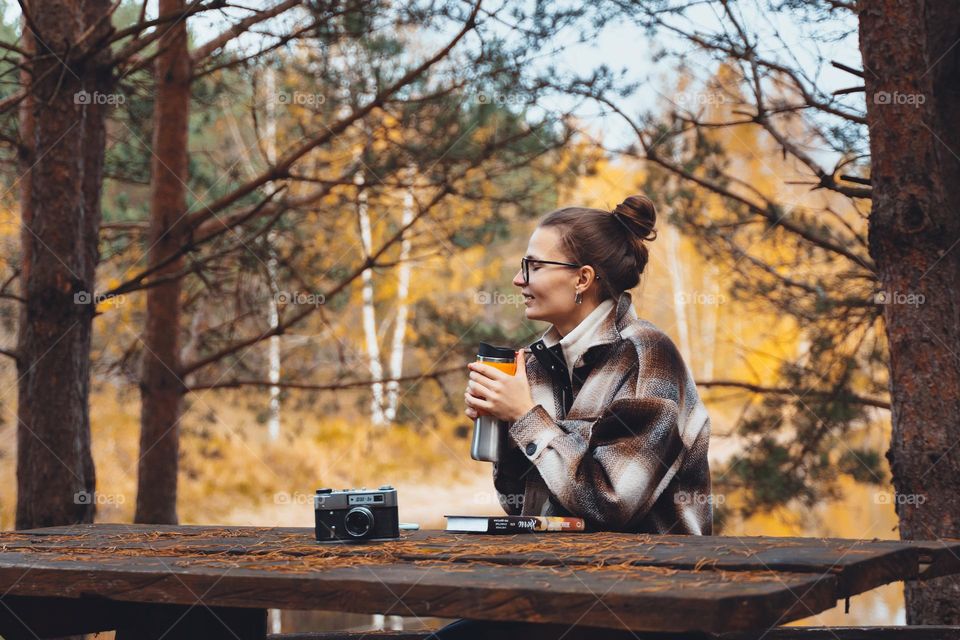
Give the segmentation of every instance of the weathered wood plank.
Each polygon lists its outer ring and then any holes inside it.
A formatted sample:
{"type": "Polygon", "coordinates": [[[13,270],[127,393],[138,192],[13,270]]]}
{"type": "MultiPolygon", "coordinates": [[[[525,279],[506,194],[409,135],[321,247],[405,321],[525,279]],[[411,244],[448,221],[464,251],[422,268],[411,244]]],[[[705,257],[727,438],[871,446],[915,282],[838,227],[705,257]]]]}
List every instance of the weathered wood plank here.
{"type": "MultiPolygon", "coordinates": [[[[853,556],[878,550],[894,550],[906,547],[919,549],[924,570],[924,576],[943,575],[960,571],[960,538],[927,541],[867,540],[824,538],[745,536],[676,536],[668,535],[595,533],[578,539],[584,542],[588,539],[598,540],[605,536],[623,536],[639,545],[656,542],[657,552],[666,554],[662,559],[654,558],[655,562],[671,562],[669,550],[676,547],[688,556],[691,549],[714,555],[722,554],[728,556],[721,562],[724,568],[736,568],[737,558],[746,552],[757,556],[773,569],[781,562],[774,556],[782,551],[788,554],[803,549],[823,549],[825,553],[845,554],[852,549],[853,556]],[[762,551],[767,557],[759,556],[762,551]]],[[[87,546],[98,546],[104,538],[114,540],[114,536],[149,534],[161,536],[149,542],[152,547],[179,544],[193,545],[214,552],[218,549],[257,544],[266,545],[288,541],[292,537],[312,540],[312,529],[291,527],[216,527],[196,525],[135,525],[107,523],[17,531],[30,537],[70,535],[87,546]],[[212,532],[230,531],[229,537],[216,538],[212,532]]],[[[429,540],[439,546],[470,544],[483,549],[497,549],[504,542],[504,537],[449,534],[438,531],[404,532],[404,540],[419,541],[429,540]]],[[[690,557],[679,557],[678,562],[689,563],[690,557]]],[[[822,566],[822,559],[811,568],[815,570],[822,566]]],[[[139,544],[121,540],[120,545],[139,544]]]]}
{"type": "Polygon", "coordinates": [[[825,610],[835,605],[836,577],[787,573],[763,576],[745,572],[706,571],[697,572],[648,567],[596,570],[543,567],[482,566],[417,563],[384,566],[370,565],[315,571],[301,568],[296,560],[272,570],[255,569],[256,562],[217,567],[193,564],[183,566],[158,558],[98,558],[94,561],[57,557],[44,553],[0,553],[0,590],[21,596],[101,597],[128,601],[191,605],[201,597],[207,606],[304,609],[327,609],[356,612],[578,624],[599,627],[670,631],[726,631],[764,628],[825,610]]]}
{"type": "MultiPolygon", "coordinates": [[[[693,632],[679,634],[673,633],[633,631],[597,628],[579,625],[573,627],[567,625],[504,622],[489,622],[484,625],[484,637],[493,640],[501,638],[523,638],[523,640],[717,640],[720,636],[705,633],[693,632]]],[[[268,635],[268,640],[447,640],[441,632],[387,631],[368,631],[364,632],[312,632],[277,634],[268,635]]],[[[758,633],[753,640],[760,638],[758,633]]]]}
{"type": "MultiPolygon", "coordinates": [[[[848,597],[894,581],[918,578],[922,554],[932,566],[950,573],[960,571],[960,566],[951,567],[949,561],[960,555],[960,541],[934,543],[938,546],[887,540],[862,541],[849,539],[642,535],[610,533],[576,534],[524,534],[516,536],[482,536],[431,531],[405,533],[402,538],[409,548],[397,549],[397,560],[440,559],[457,562],[489,562],[508,565],[538,564],[547,566],[608,565],[659,566],[693,570],[768,571],[831,573],[838,577],[838,598],[848,597]]],[[[120,525],[85,525],[27,531],[37,542],[9,543],[6,548],[14,549],[26,546],[37,549],[62,547],[148,549],[157,550],[180,548],[202,554],[264,554],[280,549],[313,544],[313,530],[300,528],[164,526],[120,525]],[[51,540],[69,534],[69,540],[51,540]],[[154,538],[141,538],[148,533],[154,538]]],[[[346,556],[366,554],[366,550],[346,544],[337,552],[346,556]]]]}
{"type": "Polygon", "coordinates": [[[960,573],[960,540],[954,539],[944,539],[940,540],[920,541],[904,541],[919,551],[920,570],[918,577],[922,579],[928,579],[948,575],[960,573]]]}
{"type": "Polygon", "coordinates": [[[960,626],[890,626],[888,627],[782,627],[774,629],[762,636],[758,634],[734,634],[721,636],[722,640],[803,640],[960,640],[960,626]]]}
{"type": "MultiPolygon", "coordinates": [[[[431,531],[407,532],[397,541],[365,545],[320,545],[314,541],[312,528],[295,528],[96,524],[0,533],[0,590],[16,581],[17,572],[34,565],[70,583],[71,597],[84,597],[83,585],[93,584],[98,571],[111,580],[106,592],[90,592],[119,599],[139,600],[123,590],[150,593],[157,602],[192,603],[171,579],[180,580],[186,591],[216,587],[220,581],[244,594],[259,591],[261,582],[270,583],[266,593],[257,597],[220,593],[217,606],[300,608],[328,608],[364,612],[411,614],[383,609],[391,588],[412,589],[425,611],[416,614],[467,617],[462,608],[471,604],[444,597],[443,590],[463,593],[466,601],[474,589],[483,595],[475,606],[477,617],[509,620],[530,619],[501,606],[497,597],[515,597],[516,589],[528,589],[527,599],[549,599],[552,581],[561,580],[565,615],[582,604],[592,579],[600,589],[619,577],[627,586],[611,591],[626,612],[632,605],[656,608],[672,598],[706,610],[743,593],[764,602],[762,615],[794,606],[780,622],[806,616],[833,606],[835,600],[896,580],[931,577],[960,571],[960,540],[914,542],[804,538],[667,536],[607,533],[482,536],[431,531]],[[382,584],[382,596],[350,608],[351,602],[331,604],[328,581],[339,579],[346,579],[357,588],[345,596],[346,600],[366,599],[377,584],[364,584],[355,571],[389,575],[397,584],[382,584]],[[778,599],[803,584],[815,591],[791,602],[778,599]],[[464,573],[487,581],[464,587],[464,573]],[[657,571],[671,573],[670,584],[655,581],[657,571]],[[427,578],[439,569],[445,576],[438,584],[427,578]],[[498,577],[509,575],[518,582],[501,583],[498,577]],[[690,598],[694,584],[700,598],[690,598]],[[774,589],[756,591],[762,583],[774,589]],[[448,613],[436,613],[441,604],[448,613]]],[[[623,613],[637,624],[661,624],[648,613],[645,619],[623,613]]],[[[41,583],[36,595],[63,595],[46,591],[41,583]]],[[[544,622],[555,614],[548,609],[544,622]]]]}
{"type": "MultiPolygon", "coordinates": [[[[714,636],[684,636],[682,640],[697,640],[708,638],[714,640],[960,640],[960,626],[893,626],[889,627],[781,627],[757,633],[714,636]]],[[[433,640],[428,632],[398,631],[374,631],[370,632],[335,632],[272,634],[267,636],[268,640],[433,640]]],[[[637,633],[608,631],[605,635],[594,636],[606,640],[681,640],[668,634],[652,633],[637,633]]],[[[595,637],[587,634],[597,634],[598,630],[587,628],[579,635],[575,631],[563,636],[564,640],[595,637]]],[[[561,635],[552,629],[552,635],[544,635],[554,640],[561,635]]]]}
{"type": "Polygon", "coordinates": [[[579,540],[574,533],[564,537],[562,546],[546,544],[552,534],[541,534],[536,537],[545,542],[540,550],[526,550],[526,537],[532,534],[524,534],[496,544],[484,537],[461,535],[455,540],[424,537],[425,547],[416,548],[402,557],[412,560],[431,555],[461,562],[485,560],[504,564],[585,565],[597,564],[610,565],[659,566],[683,569],[709,570],[823,573],[836,574],[838,581],[838,598],[848,597],[890,582],[913,578],[918,575],[919,549],[893,541],[868,541],[831,539],[671,536],[645,536],[639,540],[624,539],[621,534],[596,534],[582,555],[575,552],[579,540]]]}

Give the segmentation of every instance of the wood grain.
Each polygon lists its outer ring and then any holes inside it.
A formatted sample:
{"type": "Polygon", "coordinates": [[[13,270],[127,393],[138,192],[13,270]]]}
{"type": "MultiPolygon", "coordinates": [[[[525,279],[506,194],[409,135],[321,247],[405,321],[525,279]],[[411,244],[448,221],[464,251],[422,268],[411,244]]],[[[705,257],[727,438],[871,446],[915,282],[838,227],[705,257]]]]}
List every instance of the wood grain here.
{"type": "Polygon", "coordinates": [[[535,622],[654,632],[742,632],[768,628],[831,608],[837,600],[891,581],[956,572],[960,541],[913,542],[802,538],[666,536],[608,533],[556,533],[489,536],[426,531],[406,532],[396,541],[367,544],[322,545],[315,542],[311,528],[164,526],[100,524],[0,533],[0,593],[26,599],[52,597],[179,606],[196,604],[230,609],[322,609],[403,615],[535,622]]]}

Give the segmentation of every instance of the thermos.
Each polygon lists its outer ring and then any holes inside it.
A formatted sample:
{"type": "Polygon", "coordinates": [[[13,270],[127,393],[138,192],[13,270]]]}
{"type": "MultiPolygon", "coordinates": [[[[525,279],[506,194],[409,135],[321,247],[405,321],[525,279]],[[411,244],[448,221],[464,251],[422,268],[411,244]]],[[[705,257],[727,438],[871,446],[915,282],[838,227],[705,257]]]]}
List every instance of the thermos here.
{"type": "MultiPolygon", "coordinates": [[[[496,462],[498,458],[502,440],[505,436],[509,423],[486,414],[478,409],[478,415],[475,420],[471,451],[471,456],[474,460],[496,462]]],[[[494,346],[481,342],[478,353],[477,360],[512,375],[516,374],[516,352],[511,348],[494,346]]]]}

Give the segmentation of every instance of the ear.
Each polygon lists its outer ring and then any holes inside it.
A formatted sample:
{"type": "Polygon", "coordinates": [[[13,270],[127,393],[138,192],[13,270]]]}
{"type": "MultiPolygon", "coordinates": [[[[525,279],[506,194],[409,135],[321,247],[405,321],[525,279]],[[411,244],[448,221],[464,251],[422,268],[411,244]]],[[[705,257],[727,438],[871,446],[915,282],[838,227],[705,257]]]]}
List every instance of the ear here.
{"type": "Polygon", "coordinates": [[[577,285],[587,285],[596,279],[596,273],[593,267],[589,265],[585,265],[579,268],[577,285]]]}

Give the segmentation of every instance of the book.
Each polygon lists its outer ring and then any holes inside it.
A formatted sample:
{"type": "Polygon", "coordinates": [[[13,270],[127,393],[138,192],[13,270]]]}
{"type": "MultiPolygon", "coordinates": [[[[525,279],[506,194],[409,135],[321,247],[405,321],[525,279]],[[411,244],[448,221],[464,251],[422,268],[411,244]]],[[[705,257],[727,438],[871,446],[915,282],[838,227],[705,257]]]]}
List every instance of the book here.
{"type": "Polygon", "coordinates": [[[446,531],[451,532],[501,534],[531,533],[556,531],[561,532],[584,532],[586,527],[584,519],[576,517],[544,516],[517,516],[513,515],[493,516],[468,516],[446,515],[447,521],[446,531]]]}

